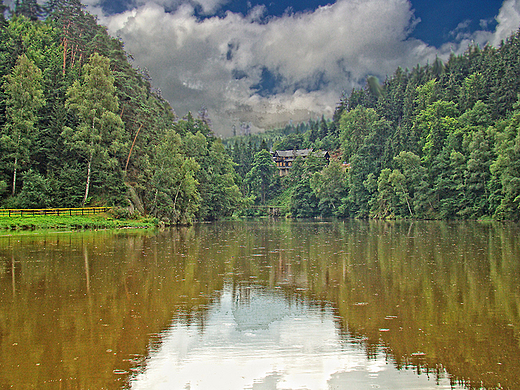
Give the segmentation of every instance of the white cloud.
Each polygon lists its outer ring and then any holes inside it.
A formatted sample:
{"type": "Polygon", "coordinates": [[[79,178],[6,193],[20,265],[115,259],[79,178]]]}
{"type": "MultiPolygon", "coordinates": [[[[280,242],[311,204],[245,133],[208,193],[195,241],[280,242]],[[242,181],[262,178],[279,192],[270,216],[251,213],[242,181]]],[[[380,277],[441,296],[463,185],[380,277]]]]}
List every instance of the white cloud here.
{"type": "MultiPolygon", "coordinates": [[[[310,12],[266,18],[264,7],[256,7],[245,16],[228,12],[225,16],[196,20],[192,4],[179,4],[174,12],[166,12],[164,2],[173,0],[159,0],[162,4],[154,3],[144,4],[124,13],[99,19],[108,27],[110,33],[123,39],[126,50],[134,56],[136,65],[150,69],[154,85],[158,86],[179,115],[183,115],[189,110],[196,111],[203,105],[207,107],[217,132],[229,134],[233,124],[242,121],[252,122],[258,129],[285,123],[290,119],[301,120],[324,113],[330,116],[343,90],[349,91],[354,87],[362,85],[368,73],[383,77],[394,72],[397,66],[410,67],[433,60],[437,54],[446,59],[451,51],[463,51],[471,39],[479,43],[484,43],[505,34],[509,26],[519,22],[510,14],[513,9],[518,19],[518,4],[512,0],[506,0],[498,18],[499,23],[495,36],[485,32],[461,36],[462,42],[446,45],[438,50],[410,37],[409,33],[416,23],[409,0],[339,0],[334,4],[310,12]],[[266,69],[277,81],[276,95],[260,96],[255,88],[261,81],[266,69]]],[[[196,0],[207,11],[215,9],[223,0],[196,0]]]]}
{"type": "Polygon", "coordinates": [[[520,26],[520,0],[505,0],[500,10],[497,20],[498,24],[494,34],[490,42],[493,45],[498,47],[502,41],[507,39],[511,34],[513,32],[518,30],[520,26]]]}

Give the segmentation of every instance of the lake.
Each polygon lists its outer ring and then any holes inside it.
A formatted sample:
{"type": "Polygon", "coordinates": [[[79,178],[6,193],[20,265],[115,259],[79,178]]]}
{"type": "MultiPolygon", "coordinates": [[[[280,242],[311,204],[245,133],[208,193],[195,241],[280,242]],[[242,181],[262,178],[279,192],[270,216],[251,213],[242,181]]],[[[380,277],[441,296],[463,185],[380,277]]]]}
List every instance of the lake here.
{"type": "Polygon", "coordinates": [[[245,222],[222,222],[156,231],[142,230],[0,233],[0,389],[151,389],[268,390],[373,389],[520,389],[520,227],[516,224],[474,222],[286,221],[269,220],[245,222]]]}

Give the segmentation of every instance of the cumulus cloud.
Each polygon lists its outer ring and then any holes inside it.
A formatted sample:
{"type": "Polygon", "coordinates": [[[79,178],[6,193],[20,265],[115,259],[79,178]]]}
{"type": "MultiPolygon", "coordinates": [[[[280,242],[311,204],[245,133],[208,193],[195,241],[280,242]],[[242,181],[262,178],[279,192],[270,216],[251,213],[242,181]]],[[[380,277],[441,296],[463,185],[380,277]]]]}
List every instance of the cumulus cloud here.
{"type": "MultiPolygon", "coordinates": [[[[234,123],[250,122],[258,129],[280,125],[290,120],[305,120],[322,114],[331,115],[342,92],[363,85],[367,75],[372,74],[382,78],[393,73],[398,66],[408,67],[434,60],[438,54],[444,59],[454,50],[464,50],[463,46],[471,39],[486,42],[506,33],[507,26],[519,23],[509,12],[513,10],[519,15],[517,1],[506,0],[498,18],[499,24],[495,34],[487,33],[460,36],[462,41],[437,49],[409,36],[416,22],[410,2],[406,0],[338,0],[333,4],[308,13],[287,14],[281,17],[267,17],[264,7],[256,7],[246,16],[229,12],[222,17],[211,17],[200,20],[195,15],[194,2],[177,4],[174,12],[166,12],[165,2],[182,0],[159,0],[163,2],[143,4],[121,14],[99,18],[112,35],[122,37],[127,51],[133,55],[137,66],[148,69],[155,85],[159,88],[178,114],[183,116],[188,110],[196,111],[203,105],[208,108],[217,133],[229,134],[234,123]]],[[[208,13],[226,0],[196,0],[208,13]]]]}
{"type": "Polygon", "coordinates": [[[500,10],[497,20],[498,24],[494,34],[490,42],[493,46],[499,46],[501,42],[505,40],[510,36],[512,32],[518,30],[520,23],[520,0],[505,0],[500,10]]]}

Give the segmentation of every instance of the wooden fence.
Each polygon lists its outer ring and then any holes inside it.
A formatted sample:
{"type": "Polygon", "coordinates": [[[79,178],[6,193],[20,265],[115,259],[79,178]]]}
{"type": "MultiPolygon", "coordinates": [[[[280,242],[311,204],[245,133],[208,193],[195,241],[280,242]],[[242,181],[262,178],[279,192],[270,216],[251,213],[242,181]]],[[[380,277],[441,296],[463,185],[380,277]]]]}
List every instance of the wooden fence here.
{"type": "Polygon", "coordinates": [[[85,215],[101,213],[109,211],[112,207],[90,207],[86,208],[66,208],[32,209],[0,209],[0,216],[8,217],[19,216],[29,216],[46,215],[69,216],[85,215]]]}

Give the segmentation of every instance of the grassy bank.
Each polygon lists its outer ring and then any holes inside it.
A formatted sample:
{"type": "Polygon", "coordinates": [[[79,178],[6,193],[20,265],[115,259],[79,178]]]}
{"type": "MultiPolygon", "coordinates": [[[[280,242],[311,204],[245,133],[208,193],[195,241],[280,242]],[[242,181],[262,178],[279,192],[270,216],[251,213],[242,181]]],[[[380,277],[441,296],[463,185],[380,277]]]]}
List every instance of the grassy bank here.
{"type": "Polygon", "coordinates": [[[42,229],[90,229],[135,228],[148,228],[155,227],[156,223],[155,219],[148,218],[136,219],[115,219],[109,214],[102,213],[100,214],[81,216],[58,216],[54,215],[46,216],[42,215],[15,217],[0,216],[0,230],[19,230],[42,229]]]}

